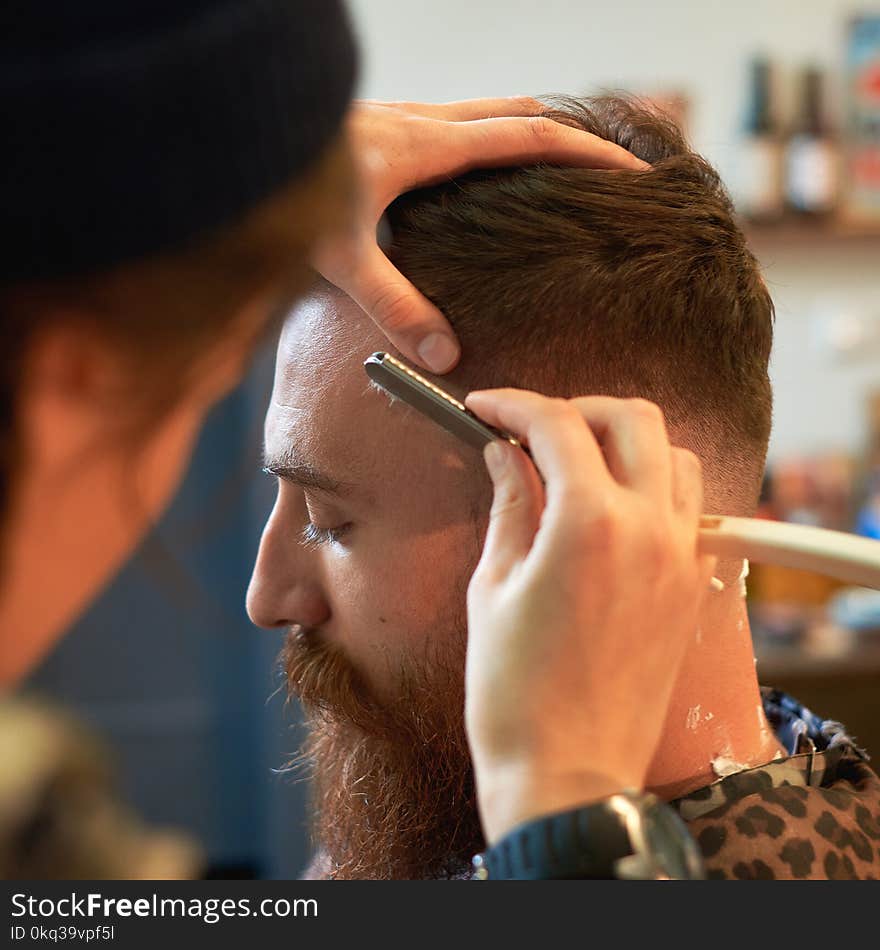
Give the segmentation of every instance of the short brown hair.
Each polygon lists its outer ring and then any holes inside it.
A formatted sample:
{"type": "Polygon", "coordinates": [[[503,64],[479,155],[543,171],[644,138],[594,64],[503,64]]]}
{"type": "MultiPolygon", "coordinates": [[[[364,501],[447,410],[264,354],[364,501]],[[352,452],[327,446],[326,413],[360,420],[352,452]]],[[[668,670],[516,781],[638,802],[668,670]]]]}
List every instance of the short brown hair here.
{"type": "Polygon", "coordinates": [[[707,510],[747,511],[756,503],[770,429],[772,400],[767,368],[772,339],[773,304],[715,169],[689,147],[677,125],[642,102],[617,95],[585,99],[557,98],[548,101],[548,116],[615,142],[652,164],[649,171],[607,171],[546,166],[475,172],[438,186],[409,193],[396,201],[388,211],[393,237],[390,257],[448,317],[462,340],[464,356],[458,376],[470,386],[514,385],[566,397],[591,393],[652,399],[664,409],[673,440],[696,451],[706,467],[707,510]]]}

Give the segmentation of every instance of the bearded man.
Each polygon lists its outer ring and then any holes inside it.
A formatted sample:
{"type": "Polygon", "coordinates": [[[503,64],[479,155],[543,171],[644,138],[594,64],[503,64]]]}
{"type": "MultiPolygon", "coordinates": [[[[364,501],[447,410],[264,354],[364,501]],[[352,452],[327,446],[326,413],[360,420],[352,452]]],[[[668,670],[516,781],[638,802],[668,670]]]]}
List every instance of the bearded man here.
{"type": "MultiPolygon", "coordinates": [[[[492,489],[478,453],[369,386],[362,365],[366,355],[387,345],[347,296],[323,283],[288,318],[279,344],[274,391],[266,422],[266,470],[280,480],[277,502],[265,529],[248,597],[249,616],[260,626],[291,628],[285,653],[287,680],[309,715],[310,734],[302,754],[313,779],[316,855],[306,877],[359,878],[468,877],[471,857],[485,846],[464,719],[467,640],[466,592],[485,538],[492,489]]],[[[619,97],[557,101],[553,118],[617,143],[651,164],[651,171],[606,173],[543,166],[476,173],[401,197],[389,210],[391,261],[447,316],[462,341],[463,361],[442,384],[463,394],[475,388],[514,386],[566,398],[589,395],[640,400],[631,407],[647,433],[667,430],[673,444],[690,450],[702,461],[705,512],[749,516],[757,504],[771,423],[771,392],[767,371],[772,335],[772,302],[716,172],[689,148],[674,125],[641,105],[619,97]]],[[[725,587],[706,596],[680,670],[645,786],[678,809],[701,848],[711,877],[844,877],[871,874],[878,827],[878,781],[840,725],[819,720],[789,697],[758,687],[743,590],[743,562],[721,562],[715,571],[725,587]]],[[[619,663],[646,664],[665,636],[660,618],[644,616],[644,653],[620,656],[619,663]]],[[[549,694],[542,713],[562,733],[569,722],[567,706],[549,694]]],[[[541,662],[542,616],[533,617],[536,662],[541,662]]]]}

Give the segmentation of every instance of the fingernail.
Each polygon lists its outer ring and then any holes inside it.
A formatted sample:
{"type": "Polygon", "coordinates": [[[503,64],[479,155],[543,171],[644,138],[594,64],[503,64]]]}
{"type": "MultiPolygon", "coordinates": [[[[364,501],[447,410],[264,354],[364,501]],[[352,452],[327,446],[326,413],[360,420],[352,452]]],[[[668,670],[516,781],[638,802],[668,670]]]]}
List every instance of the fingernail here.
{"type": "Polygon", "coordinates": [[[458,359],[459,351],[457,343],[448,334],[436,333],[430,333],[420,344],[417,351],[421,360],[435,373],[443,373],[451,369],[458,359]]]}
{"type": "Polygon", "coordinates": [[[504,446],[498,441],[494,441],[487,444],[484,450],[484,457],[487,468],[493,481],[498,479],[503,473],[508,461],[508,454],[504,446]]]}

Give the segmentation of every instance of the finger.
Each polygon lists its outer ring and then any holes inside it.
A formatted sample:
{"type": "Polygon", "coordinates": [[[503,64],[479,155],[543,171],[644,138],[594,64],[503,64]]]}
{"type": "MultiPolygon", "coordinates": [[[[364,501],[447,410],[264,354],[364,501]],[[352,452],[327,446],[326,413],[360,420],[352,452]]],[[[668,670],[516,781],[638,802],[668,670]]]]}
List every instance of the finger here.
{"type": "Polygon", "coordinates": [[[696,522],[702,514],[703,506],[703,485],[702,466],[698,457],[691,451],[678,447],[673,447],[671,455],[673,492],[673,506],[685,518],[696,522]]]}
{"type": "Polygon", "coordinates": [[[442,374],[453,368],[460,357],[460,347],[449,323],[438,309],[419,292],[415,286],[400,273],[377,245],[372,245],[361,253],[355,268],[338,272],[319,268],[324,277],[338,286],[356,302],[372,319],[396,348],[412,361],[434,373],[442,374]]]}
{"type": "Polygon", "coordinates": [[[441,148],[436,149],[420,169],[420,182],[427,184],[458,175],[471,168],[493,168],[546,162],[569,166],[638,171],[649,169],[649,165],[618,145],[600,137],[541,116],[487,118],[464,122],[444,123],[435,131],[441,148]]]}
{"type": "Polygon", "coordinates": [[[390,107],[414,115],[447,121],[469,121],[486,118],[540,115],[547,108],[536,99],[526,96],[514,96],[512,97],[479,98],[442,103],[396,102],[385,102],[374,100],[365,100],[367,104],[390,107]]]}
{"type": "MultiPolygon", "coordinates": [[[[675,509],[684,520],[693,536],[695,548],[698,543],[700,519],[703,512],[704,495],[702,465],[698,457],[691,451],[675,446],[672,451],[673,483],[673,497],[675,509]]],[[[701,589],[705,591],[708,587],[716,569],[718,558],[713,555],[699,555],[700,575],[703,579],[701,589]]]]}
{"type": "Polygon", "coordinates": [[[479,567],[480,574],[494,582],[506,577],[515,564],[523,560],[528,554],[539,526],[544,503],[543,486],[535,468],[524,452],[501,440],[488,444],[484,452],[486,465],[493,483],[494,492],[489,524],[479,567]]]}
{"type": "Polygon", "coordinates": [[[420,161],[413,164],[411,171],[397,182],[395,195],[415,188],[437,184],[476,168],[494,168],[525,165],[545,162],[567,166],[638,171],[649,169],[649,165],[616,144],[584,131],[538,116],[486,118],[472,121],[448,122],[413,116],[411,134],[420,151],[420,161]],[[432,141],[434,147],[425,147],[432,141]]]}
{"type": "MultiPolygon", "coordinates": [[[[583,421],[583,428],[593,435],[592,443],[602,454],[602,468],[619,484],[647,495],[659,504],[669,505],[671,493],[671,472],[670,449],[660,411],[656,406],[643,400],[624,400],[607,397],[585,397],[566,402],[583,421]]],[[[529,429],[547,410],[541,401],[551,404],[561,401],[513,390],[494,390],[470,393],[465,404],[492,425],[526,438],[534,456],[533,434],[529,429]]],[[[540,470],[548,477],[539,461],[536,457],[540,470]]]]}
{"type": "Polygon", "coordinates": [[[569,401],[549,398],[532,392],[510,389],[471,392],[466,399],[466,406],[489,423],[514,435],[528,446],[535,464],[546,482],[548,510],[561,498],[574,492],[601,502],[612,480],[597,442],[581,416],[569,401]]]}
{"type": "Polygon", "coordinates": [[[672,453],[662,412],[654,403],[641,399],[623,399],[608,397],[584,397],[573,401],[601,445],[610,471],[619,483],[650,498],[657,504],[667,505],[671,502],[672,480],[672,453]]]}

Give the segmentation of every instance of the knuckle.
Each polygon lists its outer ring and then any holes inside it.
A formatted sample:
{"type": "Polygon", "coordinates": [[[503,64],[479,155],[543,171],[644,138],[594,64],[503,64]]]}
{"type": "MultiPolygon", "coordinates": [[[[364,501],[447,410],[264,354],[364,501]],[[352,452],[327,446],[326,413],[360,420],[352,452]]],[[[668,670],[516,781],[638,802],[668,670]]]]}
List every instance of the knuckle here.
{"type": "Polygon", "coordinates": [[[643,548],[651,564],[660,565],[668,556],[670,548],[667,532],[661,529],[657,523],[643,526],[641,533],[643,548]]]}
{"type": "Polygon", "coordinates": [[[370,315],[386,332],[394,333],[410,329],[413,323],[413,306],[411,296],[405,289],[395,285],[385,285],[373,293],[368,301],[370,315]]]}
{"type": "Polygon", "coordinates": [[[674,453],[675,468],[674,487],[674,499],[677,507],[684,506],[701,508],[703,499],[704,483],[702,462],[696,454],[687,449],[675,448],[674,453]]]}
{"type": "Polygon", "coordinates": [[[512,104],[523,111],[528,110],[540,113],[544,108],[543,104],[538,100],[533,97],[525,95],[518,95],[511,97],[512,104]]]}
{"type": "Polygon", "coordinates": [[[641,575],[648,580],[657,580],[664,572],[671,561],[672,550],[667,532],[662,530],[659,525],[643,526],[640,535],[640,545],[641,575]]]}
{"type": "Polygon", "coordinates": [[[694,474],[698,475],[702,473],[703,466],[699,457],[692,450],[681,448],[676,448],[676,454],[686,468],[687,468],[694,474]]]}
{"type": "Polygon", "coordinates": [[[699,480],[695,479],[684,485],[677,484],[675,488],[675,501],[677,506],[689,506],[700,507],[702,504],[702,485],[699,480]]]}
{"type": "Polygon", "coordinates": [[[468,587],[466,597],[467,608],[472,611],[480,606],[488,588],[490,583],[490,572],[487,564],[485,558],[481,558],[477,566],[473,572],[468,587]]]}
{"type": "Polygon", "coordinates": [[[501,564],[496,557],[484,552],[471,576],[468,586],[466,597],[466,604],[469,615],[485,618],[487,614],[497,602],[500,590],[508,576],[509,567],[501,564]]]}
{"type": "Polygon", "coordinates": [[[579,496],[576,502],[572,503],[591,548],[609,552],[615,547],[621,533],[620,511],[617,506],[611,498],[592,499],[588,511],[584,511],[585,506],[583,498],[579,496]],[[581,511],[577,510],[579,504],[581,511]]]}
{"type": "Polygon", "coordinates": [[[528,498],[520,489],[509,487],[497,493],[493,502],[490,513],[490,519],[495,520],[524,508],[529,504],[528,498]]]}
{"type": "Polygon", "coordinates": [[[559,131],[559,124],[548,118],[540,115],[538,116],[532,116],[528,118],[529,135],[533,143],[539,147],[547,146],[554,142],[558,139],[559,131]]]}
{"type": "Polygon", "coordinates": [[[560,422],[567,423],[578,422],[582,421],[581,414],[572,402],[563,398],[552,398],[549,403],[549,412],[552,417],[560,422]]]}
{"type": "Polygon", "coordinates": [[[633,415],[642,420],[653,425],[665,424],[665,420],[663,412],[659,406],[655,403],[643,398],[635,398],[627,400],[628,409],[633,415]]]}

